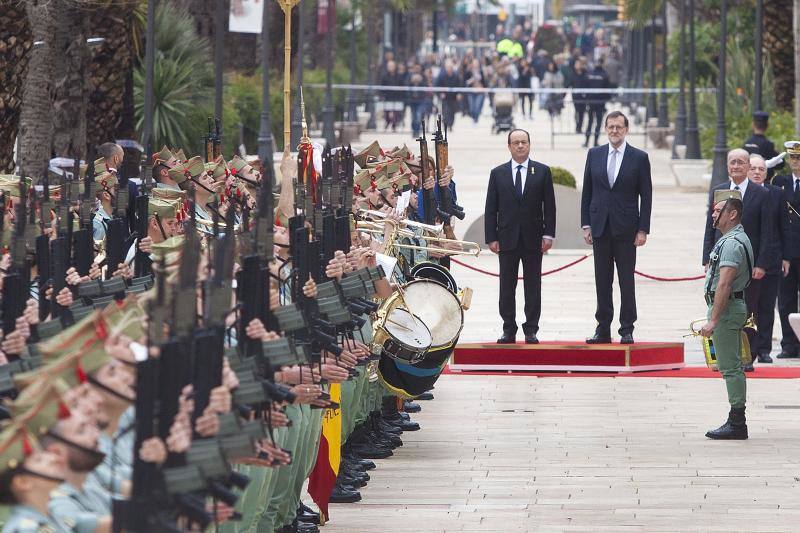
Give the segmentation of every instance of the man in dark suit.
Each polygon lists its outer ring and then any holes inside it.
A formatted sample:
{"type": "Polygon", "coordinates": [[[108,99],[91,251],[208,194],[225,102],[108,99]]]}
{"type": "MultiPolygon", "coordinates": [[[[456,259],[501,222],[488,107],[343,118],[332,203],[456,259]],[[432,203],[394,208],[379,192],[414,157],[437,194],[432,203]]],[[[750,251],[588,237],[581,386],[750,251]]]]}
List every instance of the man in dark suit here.
{"type": "Polygon", "coordinates": [[[632,345],[634,324],[637,318],[634,277],[636,258],[636,248],[645,244],[649,233],[652,201],[652,184],[648,154],[627,144],[625,140],[629,125],[627,117],[619,111],[612,111],[605,118],[605,130],[610,143],[589,150],[586,161],[581,202],[581,222],[586,243],[593,246],[597,303],[595,316],[598,323],[594,335],[585,341],[590,344],[611,343],[610,327],[613,317],[613,281],[615,264],[619,280],[621,302],[619,335],[621,343],[632,345]]]}
{"type": "Polygon", "coordinates": [[[556,212],[554,191],[550,169],[544,164],[530,160],[530,137],[527,131],[516,128],[508,134],[508,146],[512,160],[493,169],[490,175],[485,207],[485,239],[491,250],[499,255],[500,279],[499,312],[503,320],[503,333],[497,343],[514,343],[517,329],[515,297],[519,265],[522,261],[523,269],[526,320],[522,325],[526,343],[537,344],[538,324],[541,312],[541,270],[543,253],[550,249],[555,236],[556,212]]]}
{"type": "MultiPolygon", "coordinates": [[[[743,209],[741,223],[751,243],[754,256],[754,263],[751,283],[744,292],[748,315],[757,316],[761,289],[761,281],[776,261],[772,239],[771,198],[767,190],[746,178],[750,168],[749,153],[741,148],[729,151],[727,158],[727,166],[729,181],[718,185],[711,191],[712,199],[714,190],[738,190],[742,193],[743,209]]],[[[706,223],[702,262],[707,267],[711,250],[722,234],[714,227],[711,215],[713,207],[710,205],[706,223]]],[[[758,344],[755,331],[751,328],[745,328],[751,347],[758,344]]],[[[752,371],[752,364],[745,366],[745,371],[752,371]]]]}
{"type": "Polygon", "coordinates": [[[772,259],[765,275],[760,282],[760,294],[755,319],[757,330],[755,336],[755,343],[751,345],[751,352],[754,358],[760,363],[772,363],[771,353],[775,309],[779,286],[782,276],[783,241],[781,233],[783,212],[783,188],[768,183],[768,170],[765,159],[757,153],[750,153],[750,169],[748,173],[748,179],[753,183],[760,185],[765,188],[770,195],[770,206],[772,259]]]}
{"type": "Polygon", "coordinates": [[[782,189],[783,193],[781,200],[781,213],[783,252],[782,263],[784,276],[780,284],[778,298],[778,308],[782,331],[781,352],[777,357],[781,359],[792,358],[797,358],[800,351],[800,343],[788,320],[789,313],[798,313],[798,291],[800,287],[800,214],[800,145],[800,141],[787,141],[784,145],[788,158],[788,162],[791,173],[773,177],[773,185],[782,189]]]}

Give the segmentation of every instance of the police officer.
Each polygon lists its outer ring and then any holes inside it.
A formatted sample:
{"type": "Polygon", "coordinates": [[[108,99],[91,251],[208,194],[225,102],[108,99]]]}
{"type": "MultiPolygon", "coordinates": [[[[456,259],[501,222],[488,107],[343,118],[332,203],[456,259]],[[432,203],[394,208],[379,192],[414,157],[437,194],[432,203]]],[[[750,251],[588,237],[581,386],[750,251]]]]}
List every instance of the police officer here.
{"type": "Polygon", "coordinates": [[[705,299],[708,306],[707,322],[700,330],[701,335],[712,338],[719,369],[725,381],[731,409],[727,420],[721,427],[707,432],[706,437],[713,439],[748,439],[745,415],[746,383],[741,361],[741,332],[747,317],[747,309],[744,298],[744,290],[751,280],[753,265],[753,250],[741,223],[743,205],[739,191],[715,191],[712,215],[714,225],[723,235],[712,249],[705,279],[705,299]]]}
{"type": "MultiPolygon", "coordinates": [[[[762,156],[767,162],[779,155],[775,149],[774,143],[766,137],[766,132],[768,125],[769,113],[762,111],[757,111],[753,113],[753,119],[752,123],[753,133],[743,144],[743,148],[751,154],[757,154],[762,156]]],[[[779,160],[775,160],[773,164],[767,166],[768,170],[768,180],[774,176],[775,171],[783,168],[783,161],[779,160]]]]}

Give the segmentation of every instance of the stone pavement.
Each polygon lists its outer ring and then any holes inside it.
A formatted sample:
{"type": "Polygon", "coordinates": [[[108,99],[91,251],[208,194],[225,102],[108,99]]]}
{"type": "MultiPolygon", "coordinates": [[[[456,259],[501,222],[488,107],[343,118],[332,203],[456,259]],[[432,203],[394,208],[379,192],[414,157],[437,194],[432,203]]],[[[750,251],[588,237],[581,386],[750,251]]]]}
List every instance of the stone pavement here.
{"type": "Polygon", "coordinates": [[[327,533],[494,531],[639,531],[643,532],[736,531],[797,531],[800,520],[800,428],[798,380],[749,380],[748,422],[751,438],[747,441],[715,442],[704,438],[705,431],[720,424],[726,413],[722,380],[624,377],[618,378],[553,378],[446,375],[437,382],[434,402],[422,402],[423,411],[413,417],[423,426],[420,432],[403,434],[404,445],[389,459],[378,461],[359,504],[331,505],[331,521],[323,529],[327,533]]]}

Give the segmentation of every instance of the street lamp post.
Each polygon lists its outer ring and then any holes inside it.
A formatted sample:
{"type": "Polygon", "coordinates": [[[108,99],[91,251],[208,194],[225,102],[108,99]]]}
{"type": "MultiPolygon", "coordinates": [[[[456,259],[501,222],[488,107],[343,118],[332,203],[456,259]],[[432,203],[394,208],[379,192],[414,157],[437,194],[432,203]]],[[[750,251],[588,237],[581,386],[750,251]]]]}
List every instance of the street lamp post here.
{"type": "Polygon", "coordinates": [[[147,19],[145,51],[145,76],[144,99],[144,121],[142,135],[142,143],[146,150],[150,150],[152,146],[154,105],[153,101],[154,97],[153,90],[155,42],[155,12],[157,0],[149,0],[147,8],[147,19]]]}
{"type": "MultiPolygon", "coordinates": [[[[300,2],[297,7],[298,19],[297,48],[297,64],[296,68],[297,76],[297,87],[303,86],[304,59],[304,47],[305,25],[306,19],[304,3],[300,2]]],[[[302,130],[300,104],[299,98],[294,98],[292,109],[291,134],[291,143],[294,148],[299,145],[302,134],[302,130]]]]}
{"type": "Polygon", "coordinates": [[[755,50],[755,85],[753,111],[761,110],[762,102],[763,60],[762,54],[763,40],[763,0],[756,0],[755,40],[754,44],[755,50]]]}
{"type": "Polygon", "coordinates": [[[661,60],[661,86],[662,92],[659,99],[658,116],[658,126],[664,128],[669,127],[668,102],[668,96],[666,92],[667,78],[667,2],[664,0],[662,3],[662,9],[661,13],[662,23],[661,60]]]}
{"type": "MultiPolygon", "coordinates": [[[[351,3],[351,28],[349,38],[349,55],[350,85],[356,84],[356,6],[351,3]]],[[[346,98],[347,104],[347,120],[351,122],[358,121],[355,95],[353,89],[348,89],[346,98]]]]}
{"type": "Polygon", "coordinates": [[[694,12],[695,0],[689,0],[689,58],[689,108],[687,117],[686,136],[686,159],[701,159],[701,153],[697,119],[696,100],[696,91],[695,80],[696,76],[695,61],[695,17],[694,12]]]}
{"type": "Polygon", "coordinates": [[[262,110],[260,118],[260,128],[258,138],[258,153],[262,166],[266,167],[273,164],[274,142],[271,127],[269,92],[269,22],[268,9],[269,3],[265,2],[263,7],[261,41],[262,90],[262,110]]]}
{"type": "MultiPolygon", "coordinates": [[[[377,129],[376,118],[375,94],[372,88],[376,81],[375,73],[379,65],[379,61],[373,62],[375,58],[375,51],[371,50],[375,48],[379,51],[380,47],[375,45],[375,31],[373,23],[375,17],[368,17],[367,29],[368,33],[367,38],[367,84],[371,87],[367,90],[366,97],[366,111],[369,115],[366,129],[373,130],[377,129]]],[[[382,1],[378,0],[374,0],[366,10],[375,10],[379,13],[383,12],[384,5],[382,1]]],[[[376,11],[365,11],[365,13],[373,13],[376,11]]]]}
{"type": "Polygon", "coordinates": [[[673,144],[672,158],[677,158],[675,147],[686,145],[686,109],[685,86],[685,70],[686,66],[685,57],[686,50],[685,17],[685,0],[679,0],[679,20],[680,32],[679,55],[679,82],[678,105],[675,118],[675,134],[673,144]]]}
{"type": "Polygon", "coordinates": [[[656,43],[655,38],[656,20],[654,16],[651,21],[649,45],[650,58],[649,59],[649,87],[648,102],[646,112],[646,117],[648,120],[651,118],[657,117],[657,96],[654,90],[657,84],[656,77],[656,43]]]}
{"type": "Polygon", "coordinates": [[[325,98],[323,113],[323,137],[328,145],[332,147],[335,145],[334,116],[334,110],[332,98],[332,81],[333,59],[334,33],[336,28],[335,13],[331,0],[328,0],[326,18],[327,22],[326,47],[325,55],[326,59],[326,75],[325,98]]]}
{"type": "Polygon", "coordinates": [[[219,1],[216,6],[215,23],[215,47],[214,51],[215,73],[215,117],[221,120],[223,113],[223,73],[224,51],[224,39],[225,31],[224,24],[226,11],[224,2],[219,1]]]}
{"type": "Polygon", "coordinates": [[[712,186],[722,183],[728,179],[727,164],[727,141],[725,117],[726,75],[727,5],[727,0],[721,0],[720,40],[719,61],[718,68],[719,74],[717,86],[717,105],[716,138],[713,151],[712,186]]]}

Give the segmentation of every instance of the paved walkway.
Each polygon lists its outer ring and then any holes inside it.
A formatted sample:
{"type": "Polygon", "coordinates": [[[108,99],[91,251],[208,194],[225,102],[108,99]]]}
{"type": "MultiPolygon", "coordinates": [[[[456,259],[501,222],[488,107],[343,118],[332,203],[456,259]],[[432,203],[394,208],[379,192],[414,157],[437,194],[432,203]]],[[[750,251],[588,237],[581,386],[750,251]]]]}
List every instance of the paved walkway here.
{"type": "Polygon", "coordinates": [[[423,412],[414,416],[423,430],[403,435],[404,446],[395,451],[395,456],[378,462],[360,503],[331,506],[332,521],[323,529],[326,533],[494,531],[680,532],[699,531],[798,531],[800,520],[800,380],[749,380],[748,422],[751,437],[749,441],[717,442],[706,440],[703,432],[720,424],[726,413],[722,380],[655,378],[549,378],[445,375],[437,382],[434,402],[423,402],[423,412]]]}
{"type": "MultiPolygon", "coordinates": [[[[800,380],[748,380],[750,441],[715,443],[704,438],[705,430],[719,425],[727,413],[723,381],[714,379],[485,376],[445,375],[437,382],[434,402],[423,402],[423,412],[414,416],[424,429],[403,435],[405,445],[376,468],[359,504],[331,506],[332,519],[325,532],[550,531],[800,531],[800,380]]],[[[706,194],[677,191],[666,150],[649,150],[655,186],[651,235],[638,257],[638,270],[661,276],[689,276],[701,273],[700,261],[706,194]]],[[[455,168],[460,202],[466,209],[468,218],[455,229],[460,235],[482,212],[489,169],[508,159],[505,137],[490,135],[491,118],[484,116],[476,127],[460,116],[450,137],[451,161],[455,168]]],[[[543,279],[542,339],[581,339],[593,332],[595,298],[591,258],[576,266],[543,279]]],[[[641,340],[681,341],[690,321],[704,315],[701,281],[669,283],[638,279],[637,284],[638,319],[636,337],[641,340]]],[[[462,341],[492,340],[500,334],[496,280],[455,265],[453,271],[460,284],[475,288],[473,308],[467,313],[462,341]]],[[[581,138],[573,134],[556,137],[554,150],[550,148],[549,121],[539,113],[534,121],[522,120],[517,124],[532,131],[533,159],[569,169],[581,182],[585,156],[581,138]]],[[[546,271],[583,256],[587,249],[558,249],[543,258],[546,271]]],[[[385,147],[413,142],[409,133],[364,136],[365,143],[377,137],[385,147]]],[[[465,257],[462,261],[497,273],[497,258],[488,252],[477,258],[465,257]]],[[[686,339],[687,363],[703,364],[697,339],[686,339]]],[[[563,131],[570,131],[571,116],[563,118],[563,131]]],[[[559,226],[557,235],[581,230],[559,226]]],[[[628,141],[642,148],[641,135],[628,141]]],[[[577,202],[557,209],[579,209],[577,202]]]]}

